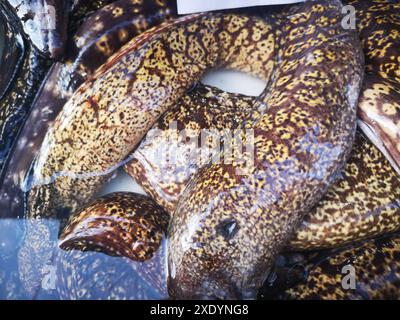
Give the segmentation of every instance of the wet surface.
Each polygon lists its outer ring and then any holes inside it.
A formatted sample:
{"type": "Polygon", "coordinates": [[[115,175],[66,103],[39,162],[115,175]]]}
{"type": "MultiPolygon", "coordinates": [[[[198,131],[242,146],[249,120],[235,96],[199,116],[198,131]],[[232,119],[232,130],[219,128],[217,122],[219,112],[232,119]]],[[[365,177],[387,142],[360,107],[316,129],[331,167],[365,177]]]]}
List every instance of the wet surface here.
{"type": "MultiPolygon", "coordinates": [[[[157,288],[151,276],[145,276],[150,262],[141,263],[120,257],[112,257],[99,252],[83,252],[76,250],[67,251],[58,248],[58,235],[60,222],[52,220],[29,221],[18,219],[2,219],[0,223],[0,299],[131,299],[167,299],[166,293],[157,288]]],[[[154,278],[161,278],[162,265],[154,273],[154,278]]],[[[157,252],[153,260],[159,259],[157,252]]],[[[158,249],[160,254],[162,249],[158,249]]]]}

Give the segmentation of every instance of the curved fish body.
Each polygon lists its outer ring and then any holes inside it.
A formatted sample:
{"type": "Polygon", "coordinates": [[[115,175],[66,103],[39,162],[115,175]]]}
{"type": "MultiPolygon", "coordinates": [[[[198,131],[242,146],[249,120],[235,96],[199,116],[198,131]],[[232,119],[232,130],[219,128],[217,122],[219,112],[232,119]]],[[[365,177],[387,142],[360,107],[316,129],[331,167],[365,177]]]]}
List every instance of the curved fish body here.
{"type": "Polygon", "coordinates": [[[132,159],[124,168],[126,172],[132,176],[156,202],[162,206],[172,215],[178,204],[179,200],[190,181],[200,168],[209,162],[201,161],[201,156],[211,149],[210,159],[220,152],[218,146],[217,139],[212,139],[211,144],[202,145],[200,141],[202,132],[216,130],[220,136],[226,130],[232,132],[241,128],[252,115],[252,107],[257,99],[238,94],[230,94],[213,87],[206,86],[201,83],[179,100],[174,108],[164,114],[147,134],[133,154],[132,159]]]}
{"type": "MultiPolygon", "coordinates": [[[[260,19],[241,17],[234,15],[194,15],[163,25],[132,40],[102,66],[91,79],[84,83],[66,104],[47,134],[35,163],[33,171],[33,189],[30,193],[30,216],[56,214],[50,207],[65,207],[74,208],[80,203],[88,200],[108,178],[107,175],[126,158],[161,114],[175,103],[192,84],[197,82],[204,72],[214,66],[232,61],[244,64],[248,59],[248,52],[256,49],[257,44],[262,45],[254,59],[258,60],[264,58],[268,62],[274,49],[269,25],[260,19]],[[226,34],[222,32],[224,27],[236,23],[250,27],[254,26],[255,32],[263,38],[256,42],[252,42],[247,46],[243,46],[244,40],[239,38],[232,44],[233,38],[223,39],[226,34]],[[60,203],[51,203],[58,198],[60,203]],[[66,141],[66,134],[71,136],[66,141]],[[34,209],[36,200],[38,208],[34,209]],[[157,91],[152,88],[158,86],[157,91]]],[[[271,63],[264,67],[270,71],[271,63]]]]}
{"type": "Polygon", "coordinates": [[[400,85],[400,53],[398,49],[400,45],[400,3],[396,1],[386,1],[373,0],[363,1],[355,0],[348,3],[355,6],[358,20],[357,26],[366,58],[366,72],[363,93],[360,98],[358,114],[361,121],[363,130],[387,156],[396,170],[400,175],[400,105],[399,101],[400,85]]]}
{"type": "Polygon", "coordinates": [[[12,23],[8,14],[4,10],[0,4],[0,101],[13,83],[13,82],[23,61],[25,46],[21,35],[12,23]]]}
{"type": "Polygon", "coordinates": [[[36,49],[27,47],[24,56],[22,63],[14,79],[12,84],[5,93],[0,102],[0,172],[3,176],[5,166],[11,150],[15,142],[20,129],[29,114],[30,108],[40,86],[41,81],[47,72],[49,65],[46,59],[42,58],[36,49]]]}
{"type": "Polygon", "coordinates": [[[152,258],[154,253],[158,250],[167,228],[169,220],[167,213],[150,198],[142,195],[131,193],[113,193],[98,199],[87,207],[73,214],[70,219],[66,227],[60,235],[59,247],[66,250],[71,249],[78,249],[82,251],[98,251],[117,256],[124,256],[136,261],[144,261],[152,258]]]}
{"type": "Polygon", "coordinates": [[[355,110],[362,77],[362,57],[355,34],[340,28],[341,6],[338,2],[308,2],[290,12],[283,22],[282,34],[274,34],[269,24],[263,20],[235,15],[204,14],[188,16],[145,33],[127,44],[119,53],[111,57],[70,99],[46,136],[33,168],[32,182],[34,186],[29,195],[29,216],[52,216],[61,207],[73,208],[92,197],[116,166],[122,163],[163,112],[169,109],[208,69],[222,65],[249,64],[253,61],[267,61],[269,66],[263,77],[269,79],[273,70],[273,81],[253,107],[252,119],[246,125],[255,131],[256,165],[241,176],[235,175],[235,170],[244,167],[224,164],[212,165],[199,173],[186,190],[174,215],[169,233],[169,283],[172,295],[178,297],[197,297],[205,295],[224,298],[235,296],[248,297],[262,284],[272,260],[309,209],[319,200],[330,184],[335,173],[342,167],[350,152],[355,132],[355,110]],[[296,31],[309,35],[299,42],[296,31]],[[292,181],[287,181],[288,176],[294,177],[292,181]]]}
{"type": "Polygon", "coordinates": [[[312,250],[337,247],[363,240],[389,234],[400,230],[400,177],[385,157],[362,133],[358,132],[350,158],[346,164],[344,170],[338,175],[336,180],[322,199],[306,216],[296,231],[294,238],[290,242],[288,250],[312,250]]]}
{"type": "MultiPolygon", "coordinates": [[[[22,129],[4,174],[0,192],[0,202],[2,206],[8,208],[7,212],[2,212],[0,215],[14,217],[23,215],[23,194],[21,189],[26,175],[47,131],[64,105],[80,85],[94,74],[95,70],[104,63],[111,54],[117,51],[134,37],[149,28],[172,17],[175,12],[173,6],[160,1],[148,1],[144,4],[133,2],[129,0],[120,0],[100,9],[84,21],[70,41],[65,63],[58,62],[52,66],[42,86],[32,107],[32,111],[22,129]]],[[[87,4],[82,3],[75,6],[75,13],[81,15],[88,12],[87,4]]],[[[101,3],[90,2],[94,9],[101,3]]],[[[71,20],[76,21],[76,17],[71,20]]]]}
{"type": "MultiPolygon", "coordinates": [[[[143,187],[145,191],[172,215],[176,208],[180,198],[190,181],[204,164],[199,161],[201,153],[210,149],[218,153],[217,145],[200,145],[201,130],[219,130],[220,134],[226,129],[231,130],[236,129],[249,118],[254,98],[235,94],[229,94],[217,89],[200,84],[179,101],[175,108],[165,113],[149,132],[135,151],[132,160],[125,166],[125,170],[143,187]],[[160,155],[181,155],[172,163],[160,155]],[[187,135],[177,135],[175,129],[179,132],[187,132],[187,135]]],[[[390,233],[400,229],[400,178],[385,157],[362,133],[358,131],[351,155],[344,168],[338,175],[334,182],[322,199],[305,217],[290,243],[288,250],[312,250],[340,246],[353,242],[390,233]]],[[[215,155],[211,153],[210,158],[215,155]]]]}
{"type": "Polygon", "coordinates": [[[69,1],[45,0],[6,0],[7,5],[11,8],[19,19],[24,32],[34,47],[45,56],[56,60],[61,59],[64,53],[67,36],[68,17],[69,7],[69,1]]]}
{"type": "Polygon", "coordinates": [[[306,267],[306,280],[294,286],[286,291],[285,298],[294,299],[301,299],[344,300],[361,300],[370,299],[377,300],[400,299],[400,239],[398,235],[387,238],[371,240],[364,243],[345,249],[334,251],[326,257],[323,258],[311,259],[306,267]]]}
{"type": "Polygon", "coordinates": [[[263,283],[273,260],[305,215],[323,196],[338,170],[342,168],[350,152],[355,132],[356,105],[363,74],[362,55],[354,33],[341,29],[341,5],[336,2],[320,2],[316,1],[293,7],[280,22],[282,33],[278,35],[278,55],[273,80],[263,101],[267,109],[253,125],[254,133],[255,165],[247,171],[242,165],[213,164],[201,169],[185,190],[173,215],[169,233],[169,289],[172,296],[190,298],[252,298],[263,283]]]}

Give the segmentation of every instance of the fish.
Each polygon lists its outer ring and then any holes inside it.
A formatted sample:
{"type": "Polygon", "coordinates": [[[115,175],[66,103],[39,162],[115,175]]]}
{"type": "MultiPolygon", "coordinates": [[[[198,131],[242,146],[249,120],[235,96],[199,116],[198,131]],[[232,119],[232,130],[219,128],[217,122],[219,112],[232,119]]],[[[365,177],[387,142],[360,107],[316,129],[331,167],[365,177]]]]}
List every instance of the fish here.
{"type": "Polygon", "coordinates": [[[244,178],[232,177],[235,167],[231,165],[215,165],[200,172],[187,189],[172,219],[168,243],[170,294],[175,297],[191,298],[205,295],[226,298],[239,295],[250,297],[263,281],[274,257],[307,211],[318,202],[330,184],[334,175],[344,164],[351,150],[356,128],[355,110],[363,74],[363,59],[355,32],[341,29],[339,24],[341,4],[337,2],[329,3],[310,2],[297,12],[292,12],[283,21],[287,24],[277,39],[266,20],[236,15],[204,14],[187,16],[144,33],[127,44],[78,89],[66,104],[47,134],[32,168],[31,186],[28,197],[28,217],[51,217],[61,211],[72,211],[82,203],[90,200],[117,167],[121,165],[158,118],[176,102],[208,69],[233,63],[252,66],[252,59],[265,68],[264,78],[274,80],[253,107],[253,119],[248,122],[246,127],[255,130],[256,165],[244,178]],[[251,224],[238,227],[237,219],[249,219],[245,214],[250,203],[263,213],[252,233],[245,229],[251,224]],[[312,29],[313,21],[318,25],[322,16],[331,22],[321,33],[312,29]],[[299,43],[296,33],[303,28],[309,33],[309,38],[299,43]],[[230,192],[247,195],[234,202],[229,200],[230,192]],[[281,132],[282,120],[293,132],[281,132]],[[272,199],[263,204],[253,198],[268,198],[269,193],[272,199]],[[181,241],[199,244],[200,248],[182,245],[181,241]],[[290,184],[283,183],[289,173],[295,178],[290,184]],[[250,37],[256,42],[246,47],[246,40],[250,37]],[[302,107],[293,105],[293,99],[297,99],[302,107]],[[232,185],[222,183],[225,179],[232,181],[232,185]],[[185,230],[190,230],[189,236],[184,236],[185,230]],[[287,120],[286,113],[293,115],[287,120]]]}
{"type": "MultiPolygon", "coordinates": [[[[172,216],[186,187],[197,173],[208,162],[201,162],[201,155],[211,149],[209,160],[219,151],[219,143],[202,145],[200,141],[201,137],[201,130],[219,130],[218,141],[226,129],[234,131],[251,116],[251,108],[255,98],[237,94],[230,94],[216,88],[207,86],[200,83],[177,103],[175,107],[163,115],[147,134],[133,154],[132,160],[124,166],[125,171],[140,184],[147,193],[172,216]],[[187,132],[187,136],[175,134],[179,132],[187,132]],[[176,154],[181,156],[173,158],[176,154]]],[[[351,155],[344,167],[321,200],[306,215],[285,250],[315,250],[342,246],[369,238],[377,237],[400,230],[400,177],[385,157],[358,128],[351,155]]]]}
{"type": "Polygon", "coordinates": [[[343,249],[330,250],[331,252],[321,254],[310,260],[305,264],[305,271],[307,275],[304,280],[293,286],[285,291],[282,297],[287,299],[316,300],[384,300],[393,299],[398,300],[400,296],[400,240],[398,234],[387,237],[374,239],[366,241],[360,244],[355,244],[343,249]]]}
{"type": "Polygon", "coordinates": [[[143,261],[151,259],[160,246],[167,229],[169,218],[165,211],[150,198],[139,194],[124,192],[109,194],[97,199],[90,205],[75,213],[71,216],[66,228],[62,232],[59,238],[59,248],[66,250],[71,249],[83,251],[99,251],[110,255],[127,257],[135,261],[143,261]]]}
{"type": "Polygon", "coordinates": [[[366,64],[366,72],[363,93],[360,97],[358,113],[362,130],[388,158],[395,169],[400,175],[400,106],[399,102],[400,82],[400,57],[398,49],[400,45],[400,5],[397,1],[383,0],[385,1],[371,0],[365,1],[353,0],[345,2],[356,9],[357,19],[357,27],[361,43],[364,49],[366,64]]]}
{"type": "Polygon", "coordinates": [[[266,110],[254,126],[255,136],[255,165],[250,174],[238,176],[235,171],[240,165],[213,164],[201,169],[186,188],[173,215],[168,235],[168,255],[169,292],[172,297],[194,299],[252,299],[264,282],[274,259],[310,209],[320,200],[332,182],[333,178],[346,162],[352,146],[356,128],[356,108],[363,75],[363,58],[356,34],[337,25],[341,18],[341,4],[337,2],[320,2],[316,1],[289,8],[288,14],[279,20],[278,56],[273,79],[265,99],[266,110]]]}
{"type": "Polygon", "coordinates": [[[120,0],[103,7],[104,1],[75,3],[71,19],[71,23],[79,27],[68,43],[68,49],[66,53],[65,62],[57,62],[53,64],[47,74],[32,106],[31,111],[17,138],[10,157],[5,166],[0,185],[0,204],[7,209],[0,212],[0,217],[22,217],[24,213],[24,183],[32,162],[40,147],[47,131],[64,105],[81,84],[92,76],[97,68],[101,66],[109,57],[110,51],[105,52],[102,48],[104,46],[116,52],[133,37],[141,33],[145,30],[175,16],[175,8],[173,4],[160,1],[133,2],[129,0],[120,0]],[[100,9],[93,13],[94,8],[100,9]],[[82,19],[77,18],[84,15],[82,19]],[[117,16],[114,12],[118,12],[117,16]]]}

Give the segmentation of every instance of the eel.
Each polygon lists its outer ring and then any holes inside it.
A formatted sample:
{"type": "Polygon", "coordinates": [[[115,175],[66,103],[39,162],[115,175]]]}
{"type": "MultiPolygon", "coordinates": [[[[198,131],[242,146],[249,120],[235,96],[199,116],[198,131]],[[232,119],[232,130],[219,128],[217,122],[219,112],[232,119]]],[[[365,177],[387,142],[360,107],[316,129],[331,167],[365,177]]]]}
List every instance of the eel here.
{"type": "Polygon", "coordinates": [[[164,299],[168,297],[164,266],[165,256],[165,235],[169,217],[151,198],[133,193],[113,193],[98,199],[93,203],[72,215],[68,224],[59,235],[60,221],[52,219],[30,219],[26,221],[26,231],[21,245],[17,249],[18,271],[22,289],[20,295],[26,299],[56,298],[67,299],[164,299]],[[54,283],[46,287],[46,279],[50,279],[54,283]]]}
{"type": "Polygon", "coordinates": [[[9,17],[0,6],[0,101],[12,84],[23,61],[25,47],[24,45],[22,36],[11,22],[9,17]]]}
{"type": "MultiPolygon", "coordinates": [[[[33,101],[40,86],[41,81],[49,68],[49,63],[36,49],[24,41],[16,28],[13,28],[8,31],[13,32],[13,37],[18,40],[21,54],[16,60],[15,69],[12,70],[12,75],[7,78],[6,73],[4,74],[5,78],[6,88],[0,101],[0,175],[4,175],[4,168],[11,150],[15,142],[20,129],[28,114],[33,101]]],[[[4,4],[0,4],[2,15],[6,18],[10,25],[14,24],[10,15],[11,14],[4,4]]],[[[12,50],[11,42],[8,49],[12,50]]],[[[15,56],[9,58],[15,60],[15,56]]],[[[6,62],[12,63],[11,59],[6,62]]]]}
{"type": "Polygon", "coordinates": [[[349,31],[343,31],[337,24],[341,19],[341,5],[336,2],[320,2],[316,1],[291,8],[285,19],[281,21],[280,49],[273,81],[264,101],[267,110],[255,125],[255,168],[251,173],[240,177],[235,172],[239,166],[223,164],[212,164],[200,170],[186,188],[172,217],[169,234],[169,287],[171,296],[179,298],[216,298],[221,299],[252,298],[264,281],[273,260],[301,221],[304,215],[318,202],[332,182],[333,177],[345,162],[352,145],[355,129],[356,103],[361,85],[363,69],[361,49],[354,34],[349,31]],[[298,34],[306,35],[299,40],[298,34]]]}
{"type": "Polygon", "coordinates": [[[329,3],[314,1],[291,10],[284,21],[285,27],[274,29],[264,20],[236,15],[206,14],[188,16],[145,33],[127,44],[78,89],[64,107],[46,136],[40,152],[34,163],[30,177],[32,185],[28,198],[28,217],[53,216],[62,208],[71,209],[91,198],[112,171],[123,162],[162,113],[169,109],[208,69],[227,64],[241,64],[250,67],[267,67],[263,75],[266,80],[272,78],[271,83],[253,107],[253,119],[246,124],[255,131],[256,165],[251,168],[239,168],[250,171],[241,177],[235,176],[236,164],[218,164],[201,171],[186,190],[174,215],[169,233],[169,285],[172,295],[178,297],[195,297],[207,294],[224,298],[239,294],[243,297],[251,296],[263,281],[273,258],[305,214],[323,195],[335,174],[344,164],[349,154],[355,134],[355,119],[356,107],[363,71],[361,50],[355,32],[342,30],[339,24],[341,4],[335,1],[329,3]],[[296,33],[305,31],[307,39],[299,40],[296,33]],[[288,183],[287,178],[289,174],[294,178],[288,183]],[[239,219],[248,223],[239,226],[239,219]],[[256,226],[248,221],[258,220],[256,226]]]}
{"type": "MultiPolygon", "coordinates": [[[[204,164],[199,161],[201,155],[211,149],[210,161],[220,145],[201,145],[201,130],[217,130],[221,134],[225,129],[232,130],[236,129],[249,118],[255,98],[236,94],[229,94],[217,89],[200,84],[181,99],[173,109],[165,113],[152,128],[135,151],[132,159],[124,168],[143,188],[146,192],[172,215],[186,187],[204,164]],[[180,132],[187,131],[188,135],[177,135],[174,128],[180,132]],[[182,155],[170,160],[168,155],[182,155]]],[[[385,157],[359,130],[351,155],[344,168],[322,199],[305,217],[286,250],[313,250],[339,246],[369,238],[380,236],[400,229],[400,178],[385,157]]]]}
{"type": "Polygon", "coordinates": [[[92,204],[74,213],[66,227],[62,230],[58,243],[59,249],[55,256],[55,264],[57,268],[57,289],[62,299],[91,299],[95,298],[120,299],[134,299],[163,298],[168,298],[164,264],[165,256],[165,236],[169,220],[168,214],[149,197],[133,193],[124,192],[109,194],[98,199],[92,204]],[[99,284],[93,285],[93,280],[101,274],[102,280],[99,284]],[[106,255],[121,257],[113,262],[106,255]],[[113,271],[109,268],[117,268],[122,271],[113,271]],[[107,254],[101,255],[92,251],[97,251],[107,254]]]}
{"type": "Polygon", "coordinates": [[[370,240],[358,245],[352,246],[342,250],[334,250],[329,254],[322,258],[318,256],[305,264],[305,270],[307,274],[305,281],[300,281],[300,283],[290,288],[283,294],[283,298],[290,299],[301,299],[344,300],[377,300],[400,299],[400,238],[398,234],[387,238],[376,239],[370,240]],[[352,281],[349,277],[354,275],[354,287],[349,287],[352,281]]]}
{"type": "MultiPolygon", "coordinates": [[[[168,2],[155,0],[138,3],[127,0],[119,0],[99,10],[86,18],[74,35],[69,43],[65,63],[55,63],[50,69],[33,105],[30,114],[22,128],[0,183],[0,202],[2,207],[8,207],[7,211],[0,212],[1,217],[21,217],[23,213],[23,191],[24,179],[47,131],[64,105],[80,85],[94,74],[95,70],[106,61],[110,54],[109,50],[117,51],[133,37],[165,20],[169,19],[176,14],[175,7],[168,2]],[[106,53],[102,47],[109,48],[106,53]]],[[[76,14],[82,15],[87,12],[89,3],[78,3],[74,6],[76,14]]],[[[77,18],[73,16],[71,21],[75,22],[77,18]]],[[[100,5],[100,0],[95,6],[100,5]]],[[[93,1],[90,5],[95,5],[93,1]]]]}
{"type": "Polygon", "coordinates": [[[111,255],[126,257],[136,261],[144,261],[152,258],[154,254],[158,249],[165,234],[169,220],[168,214],[150,198],[145,196],[133,193],[120,193],[110,194],[95,200],[91,205],[73,214],[70,219],[66,227],[60,235],[59,247],[64,250],[71,249],[98,251],[111,255]]]}
{"type": "MultiPolygon", "coordinates": [[[[219,34],[225,35],[220,30],[224,24],[229,24],[229,19],[218,15],[211,18],[194,15],[170,23],[149,31],[132,40],[113,56],[87,81],[78,89],[67,103],[47,133],[32,169],[32,173],[28,177],[33,188],[30,192],[30,215],[54,216],[54,207],[76,208],[81,202],[88,202],[90,198],[108,178],[107,170],[120,163],[132,150],[163,110],[174,103],[194,81],[182,81],[178,71],[183,71],[190,76],[193,72],[196,80],[208,69],[206,63],[213,64],[219,63],[217,54],[220,46],[216,39],[219,34]],[[156,83],[160,83],[160,89],[148,91],[143,85],[144,81],[134,81],[136,74],[152,72],[153,67],[144,62],[145,55],[164,50],[168,42],[174,47],[174,36],[177,31],[188,33],[195,41],[190,46],[190,55],[176,48],[178,54],[164,65],[159,65],[172,82],[161,82],[161,77],[157,74],[151,75],[156,83]],[[75,139],[66,141],[58,134],[58,128],[67,114],[70,119],[68,128],[69,134],[81,136],[82,149],[76,145],[67,142],[75,139]],[[97,148],[96,143],[100,142],[100,136],[108,142],[100,147],[105,151],[94,154],[89,149],[97,148]],[[85,124],[77,130],[69,130],[76,126],[75,121],[88,121],[89,127],[85,124]],[[205,27],[204,31],[197,35],[192,30],[186,31],[189,22],[196,30],[205,27]],[[90,128],[90,124],[102,129],[98,137],[90,128]],[[154,105],[147,106],[140,104],[141,100],[155,101],[154,105]],[[90,175],[82,179],[75,179],[69,174],[90,175]],[[204,65],[196,62],[197,55],[206,60],[204,65]],[[87,111],[89,119],[83,119],[79,113],[87,111]],[[64,175],[52,183],[48,182],[58,174],[64,175]],[[210,41],[210,53],[216,53],[207,55],[205,51],[210,41]],[[97,87],[102,81],[107,81],[107,86],[97,87]],[[194,66],[190,71],[184,63],[189,63],[194,66]],[[51,157],[55,156],[58,160],[46,159],[46,154],[51,157]],[[78,168],[85,163],[89,164],[89,168],[78,168]],[[82,150],[79,154],[72,150],[77,147],[82,150]],[[136,107],[130,106],[137,97],[136,107]],[[92,160],[83,159],[87,156],[97,158],[92,160]],[[81,128],[91,136],[85,137],[86,133],[80,132],[81,128]],[[206,43],[199,43],[201,35],[206,43]],[[87,103],[92,103],[93,108],[87,108],[87,103]],[[175,93],[171,86],[180,89],[175,93]],[[150,112],[141,112],[148,107],[150,112]],[[80,184],[70,189],[69,185],[80,184]],[[60,203],[51,203],[58,198],[60,203]],[[120,88],[115,91],[114,83],[120,88]],[[71,114],[70,105],[75,110],[71,114]],[[34,209],[36,201],[39,207],[34,209]],[[57,164],[52,169],[51,163],[57,164]],[[100,101],[102,95],[106,100],[100,101]],[[104,95],[99,93],[105,89],[104,95]],[[40,168],[43,163],[46,168],[40,168]],[[58,141],[61,137],[64,142],[58,141]],[[85,145],[88,152],[84,151],[85,145]],[[38,192],[43,194],[33,195],[38,192]],[[182,63],[176,59],[182,59],[182,63]],[[80,158],[75,160],[76,155],[80,158]]],[[[265,37],[256,43],[264,44],[255,59],[265,57],[267,61],[273,49],[268,25],[259,19],[245,18],[246,22],[256,24],[256,31],[265,37]]],[[[238,47],[245,41],[239,38],[236,46],[222,52],[232,60],[237,57],[236,62],[245,64],[243,60],[247,60],[249,56],[242,54],[256,47],[255,40],[247,46],[238,47]]],[[[159,57],[155,53],[150,60],[158,61],[159,57]]],[[[176,40],[182,42],[186,38],[182,37],[176,40]]],[[[234,20],[236,16],[227,16],[234,20]]],[[[270,63],[265,68],[270,70],[270,63]]]]}
{"type": "Polygon", "coordinates": [[[68,17],[69,7],[69,1],[47,0],[5,0],[6,4],[11,8],[21,24],[24,33],[36,49],[45,57],[57,60],[61,59],[64,53],[67,36],[68,17]]]}
{"type": "Polygon", "coordinates": [[[347,2],[355,7],[358,19],[357,26],[366,58],[366,76],[359,104],[358,115],[362,124],[361,128],[387,156],[396,170],[400,175],[400,105],[399,101],[400,93],[400,55],[398,49],[400,45],[400,5],[399,1],[381,0],[356,1],[352,0],[347,2]]]}

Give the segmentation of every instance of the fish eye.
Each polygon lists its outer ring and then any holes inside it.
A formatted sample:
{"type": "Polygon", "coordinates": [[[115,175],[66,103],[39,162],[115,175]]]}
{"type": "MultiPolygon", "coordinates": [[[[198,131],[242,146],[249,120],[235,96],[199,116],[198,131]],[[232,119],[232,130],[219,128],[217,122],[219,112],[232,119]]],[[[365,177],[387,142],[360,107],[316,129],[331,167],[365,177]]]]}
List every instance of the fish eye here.
{"type": "Polygon", "coordinates": [[[217,234],[221,235],[227,240],[229,240],[233,238],[236,234],[239,228],[239,226],[237,222],[234,218],[231,218],[221,221],[217,227],[217,234]]]}

